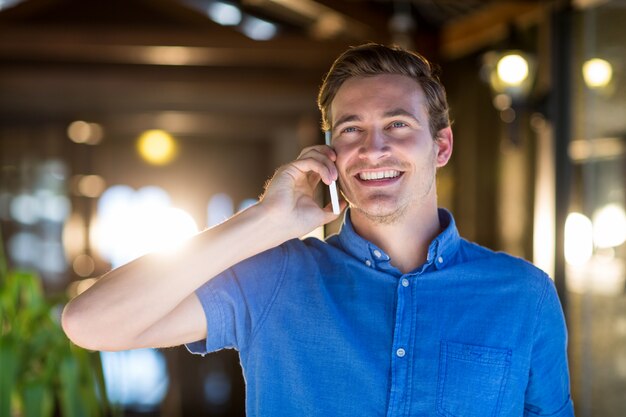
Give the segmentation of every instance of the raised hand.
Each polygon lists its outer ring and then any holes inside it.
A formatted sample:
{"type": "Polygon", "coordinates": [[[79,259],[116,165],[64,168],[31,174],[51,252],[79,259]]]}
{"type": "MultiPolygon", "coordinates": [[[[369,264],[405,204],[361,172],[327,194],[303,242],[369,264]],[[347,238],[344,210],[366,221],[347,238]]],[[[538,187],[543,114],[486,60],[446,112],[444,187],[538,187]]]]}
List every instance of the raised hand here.
{"type": "MultiPolygon", "coordinates": [[[[285,228],[289,228],[294,237],[299,237],[339,217],[333,213],[330,204],[322,208],[315,200],[315,190],[319,185],[320,181],[327,185],[337,179],[338,173],[334,163],[336,155],[333,149],[325,145],[318,145],[303,149],[298,158],[294,161],[279,168],[271,180],[267,184],[265,193],[261,200],[261,204],[281,221],[285,228]]],[[[343,208],[346,202],[341,202],[343,208]]]]}

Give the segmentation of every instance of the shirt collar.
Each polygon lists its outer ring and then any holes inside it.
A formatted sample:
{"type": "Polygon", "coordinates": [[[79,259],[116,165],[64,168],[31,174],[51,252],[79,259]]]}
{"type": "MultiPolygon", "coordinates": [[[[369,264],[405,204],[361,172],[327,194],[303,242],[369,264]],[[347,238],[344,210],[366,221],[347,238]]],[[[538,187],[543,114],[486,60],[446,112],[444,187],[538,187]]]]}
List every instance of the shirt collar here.
{"type": "Polygon", "coordinates": [[[452,262],[460,244],[460,236],[456,227],[455,221],[451,213],[445,209],[441,208],[437,211],[442,232],[430,243],[427,258],[427,263],[434,263],[437,269],[441,269],[452,262]]]}
{"type": "MultiPolygon", "coordinates": [[[[367,265],[383,270],[394,269],[390,263],[390,258],[383,250],[356,233],[350,219],[349,210],[345,211],[342,227],[337,237],[344,250],[367,265]]],[[[431,265],[438,269],[442,269],[452,261],[460,243],[460,237],[452,214],[447,209],[439,208],[438,213],[439,221],[442,231],[429,245],[426,264],[419,270],[422,270],[431,265]]]]}

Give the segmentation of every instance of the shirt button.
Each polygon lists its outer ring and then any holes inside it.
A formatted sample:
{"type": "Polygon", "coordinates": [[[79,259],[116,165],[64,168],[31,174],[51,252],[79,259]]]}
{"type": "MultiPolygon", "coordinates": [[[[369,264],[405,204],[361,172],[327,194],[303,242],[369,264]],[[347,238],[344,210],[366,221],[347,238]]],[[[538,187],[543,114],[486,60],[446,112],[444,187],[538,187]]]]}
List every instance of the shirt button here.
{"type": "Polygon", "coordinates": [[[437,260],[439,263],[443,263],[443,257],[439,256],[437,260]]]}
{"type": "Polygon", "coordinates": [[[378,250],[374,250],[373,253],[376,258],[380,258],[382,255],[382,253],[378,250]]]}
{"type": "Polygon", "coordinates": [[[369,268],[372,264],[372,263],[369,259],[365,261],[365,263],[369,268]]]}
{"type": "Polygon", "coordinates": [[[405,356],[406,355],[406,351],[402,348],[399,348],[398,350],[397,348],[396,355],[401,358],[405,356]]]}
{"type": "Polygon", "coordinates": [[[402,286],[404,287],[408,287],[409,285],[410,284],[408,279],[404,278],[401,281],[402,286]]]}

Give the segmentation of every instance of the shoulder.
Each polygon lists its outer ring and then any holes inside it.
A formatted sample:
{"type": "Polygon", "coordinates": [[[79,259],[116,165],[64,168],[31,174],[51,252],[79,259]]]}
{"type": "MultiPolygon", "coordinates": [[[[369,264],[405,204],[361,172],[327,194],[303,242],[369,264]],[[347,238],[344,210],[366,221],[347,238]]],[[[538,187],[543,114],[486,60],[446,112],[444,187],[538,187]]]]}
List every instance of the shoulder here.
{"type": "Polygon", "coordinates": [[[497,276],[499,280],[503,280],[512,284],[517,284],[534,290],[541,294],[553,285],[553,281],[545,272],[528,261],[519,257],[514,256],[504,252],[498,252],[461,238],[461,242],[458,253],[459,263],[470,270],[481,275],[490,275],[497,276]]]}
{"type": "Polygon", "coordinates": [[[510,267],[540,271],[539,269],[526,260],[509,254],[505,252],[497,251],[488,248],[462,238],[460,242],[458,253],[459,259],[462,262],[483,262],[501,266],[508,266],[510,267]]]}
{"type": "Polygon", "coordinates": [[[291,239],[277,246],[246,259],[235,265],[231,269],[238,275],[245,275],[248,273],[253,273],[257,274],[262,270],[264,275],[281,275],[294,268],[301,270],[304,268],[313,266],[319,260],[328,258],[330,251],[336,250],[326,243],[316,238],[308,238],[304,239],[291,239]]]}
{"type": "Polygon", "coordinates": [[[321,240],[315,237],[309,237],[301,239],[293,239],[286,242],[281,245],[283,251],[296,258],[301,260],[305,258],[317,258],[329,256],[331,254],[342,250],[334,236],[326,240],[321,240]]]}
{"type": "Polygon", "coordinates": [[[308,238],[304,239],[292,239],[284,242],[278,246],[260,253],[244,260],[232,268],[236,273],[245,275],[247,272],[258,271],[264,271],[264,275],[271,274],[282,275],[287,272],[289,272],[295,268],[299,270],[313,265],[317,259],[322,259],[327,256],[328,246],[326,243],[315,238],[308,238]]]}

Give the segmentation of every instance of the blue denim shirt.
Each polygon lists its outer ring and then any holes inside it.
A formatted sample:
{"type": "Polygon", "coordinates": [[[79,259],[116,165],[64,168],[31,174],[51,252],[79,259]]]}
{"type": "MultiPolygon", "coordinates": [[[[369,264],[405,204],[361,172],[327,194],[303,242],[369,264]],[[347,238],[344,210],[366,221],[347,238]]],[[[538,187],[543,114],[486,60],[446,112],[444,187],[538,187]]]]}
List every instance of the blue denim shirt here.
{"type": "Polygon", "coordinates": [[[323,242],[317,239],[293,240],[240,263],[206,283],[197,292],[207,316],[208,339],[187,345],[190,351],[202,354],[224,348],[238,349],[247,387],[246,402],[247,416],[438,416],[461,417],[521,416],[573,416],[566,355],[566,330],[561,307],[553,283],[544,273],[523,260],[489,250],[460,238],[451,215],[443,209],[438,214],[443,231],[429,246],[427,262],[412,273],[401,274],[387,254],[355,233],[347,214],[341,232],[323,242]]]}

